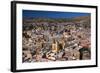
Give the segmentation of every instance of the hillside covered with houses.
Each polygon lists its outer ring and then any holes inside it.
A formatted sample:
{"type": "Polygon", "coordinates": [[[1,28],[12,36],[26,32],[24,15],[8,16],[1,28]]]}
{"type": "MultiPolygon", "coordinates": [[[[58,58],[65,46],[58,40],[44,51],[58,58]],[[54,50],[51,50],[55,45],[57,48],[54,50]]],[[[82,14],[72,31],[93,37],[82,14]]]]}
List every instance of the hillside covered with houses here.
{"type": "Polygon", "coordinates": [[[91,16],[79,16],[81,17],[69,18],[53,18],[55,19],[47,18],[23,18],[23,24],[22,41],[22,59],[23,63],[28,62],[40,62],[57,61],[62,61],[79,60],[87,60],[91,59],[91,22],[91,16]]]}

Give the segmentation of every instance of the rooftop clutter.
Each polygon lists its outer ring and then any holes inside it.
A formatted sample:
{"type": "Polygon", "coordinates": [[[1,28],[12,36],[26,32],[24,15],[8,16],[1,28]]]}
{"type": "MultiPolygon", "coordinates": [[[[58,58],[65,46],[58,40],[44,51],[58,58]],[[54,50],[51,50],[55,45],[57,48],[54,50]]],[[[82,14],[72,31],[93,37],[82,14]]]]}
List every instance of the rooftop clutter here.
{"type": "Polygon", "coordinates": [[[25,23],[23,24],[22,43],[22,61],[25,62],[40,62],[57,61],[62,61],[79,60],[86,60],[91,59],[91,30],[89,26],[83,25],[87,23],[82,22],[78,23],[74,22],[30,22],[32,23],[27,22],[29,23],[25,23]]]}

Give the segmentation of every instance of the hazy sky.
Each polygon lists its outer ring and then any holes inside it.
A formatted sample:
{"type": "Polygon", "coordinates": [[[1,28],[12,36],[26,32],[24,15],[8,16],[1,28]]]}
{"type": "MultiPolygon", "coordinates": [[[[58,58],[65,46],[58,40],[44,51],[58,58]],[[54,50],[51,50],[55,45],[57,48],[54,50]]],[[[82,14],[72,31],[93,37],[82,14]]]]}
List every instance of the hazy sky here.
{"type": "Polygon", "coordinates": [[[71,18],[75,17],[84,16],[90,15],[90,13],[83,13],[79,12],[81,13],[77,12],[62,12],[48,11],[43,11],[29,10],[23,10],[23,17],[28,17],[39,18],[37,17],[42,18],[71,18]]]}

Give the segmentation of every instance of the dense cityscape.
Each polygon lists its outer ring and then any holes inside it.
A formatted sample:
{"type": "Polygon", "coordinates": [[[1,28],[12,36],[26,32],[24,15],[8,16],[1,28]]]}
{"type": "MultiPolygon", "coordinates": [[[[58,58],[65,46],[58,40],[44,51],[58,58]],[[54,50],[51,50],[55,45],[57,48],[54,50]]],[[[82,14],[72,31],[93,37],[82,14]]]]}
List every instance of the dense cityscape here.
{"type": "Polygon", "coordinates": [[[25,62],[40,62],[57,61],[61,61],[78,60],[89,60],[91,57],[91,32],[90,25],[89,20],[90,22],[89,16],[87,16],[83,17],[77,18],[77,22],[76,20],[72,22],[68,21],[66,22],[65,20],[59,19],[58,22],[56,18],[56,20],[50,19],[29,19],[23,20],[23,30],[22,45],[23,43],[22,52],[23,50],[22,57],[22,61],[25,62]],[[82,18],[81,19],[81,20],[78,19],[82,18]]]}

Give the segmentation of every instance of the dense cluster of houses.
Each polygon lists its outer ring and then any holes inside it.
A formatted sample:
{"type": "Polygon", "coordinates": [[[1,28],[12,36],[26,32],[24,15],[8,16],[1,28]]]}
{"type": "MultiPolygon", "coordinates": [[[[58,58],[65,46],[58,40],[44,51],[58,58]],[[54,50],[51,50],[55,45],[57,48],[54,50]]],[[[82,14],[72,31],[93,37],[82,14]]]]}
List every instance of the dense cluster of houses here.
{"type": "Polygon", "coordinates": [[[79,60],[87,60],[91,59],[91,29],[89,27],[85,28],[83,27],[82,23],[70,23],[72,22],[66,23],[68,22],[64,23],[54,23],[42,22],[38,23],[34,22],[35,23],[23,25],[23,31],[22,36],[23,34],[22,41],[22,61],[25,62],[40,62],[57,61],[62,61],[79,60]]]}

